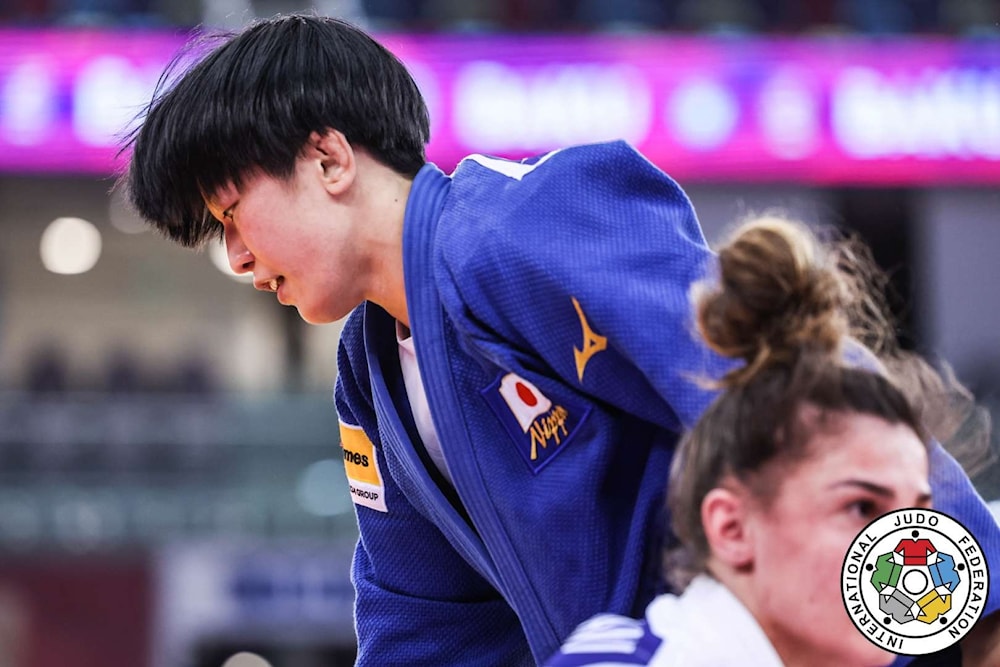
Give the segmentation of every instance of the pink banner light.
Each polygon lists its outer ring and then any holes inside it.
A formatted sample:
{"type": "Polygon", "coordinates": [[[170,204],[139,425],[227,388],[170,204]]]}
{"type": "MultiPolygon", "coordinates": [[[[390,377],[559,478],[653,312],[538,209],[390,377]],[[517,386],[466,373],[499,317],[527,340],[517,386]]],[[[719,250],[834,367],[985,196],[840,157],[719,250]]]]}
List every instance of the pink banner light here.
{"type": "MultiPolygon", "coordinates": [[[[680,181],[790,181],[814,184],[1000,184],[1000,43],[937,40],[865,41],[861,38],[763,39],[581,36],[567,37],[382,35],[382,40],[411,68],[430,105],[433,133],[427,156],[446,170],[473,151],[516,158],[573,143],[625,138],[680,181]]],[[[118,135],[149,98],[162,69],[184,42],[181,36],[165,33],[121,33],[0,30],[0,171],[113,173],[118,135]]]]}

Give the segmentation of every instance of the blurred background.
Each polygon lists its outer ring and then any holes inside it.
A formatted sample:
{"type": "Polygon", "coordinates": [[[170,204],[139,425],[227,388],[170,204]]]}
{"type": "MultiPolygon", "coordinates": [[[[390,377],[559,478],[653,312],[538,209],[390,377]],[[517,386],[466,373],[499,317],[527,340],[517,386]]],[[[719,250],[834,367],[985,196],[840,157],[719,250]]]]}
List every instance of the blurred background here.
{"type": "MultiPolygon", "coordinates": [[[[220,247],[198,253],[178,248],[145,229],[113,189],[118,136],[149,97],[165,64],[194,29],[236,29],[256,17],[305,10],[348,18],[370,29],[410,66],[432,109],[431,159],[447,171],[471,151],[518,157],[573,143],[625,137],[685,186],[711,240],[742,215],[777,208],[811,222],[854,230],[869,242],[891,278],[902,343],[947,362],[995,415],[1000,414],[1000,2],[987,0],[325,0],[309,5],[283,0],[0,0],[0,667],[307,667],[350,665],[354,655],[348,559],[357,533],[339,454],[332,399],[338,324],[315,328],[229,272],[220,247]]],[[[1000,475],[993,464],[969,470],[984,498],[1000,499],[1000,475]]]]}

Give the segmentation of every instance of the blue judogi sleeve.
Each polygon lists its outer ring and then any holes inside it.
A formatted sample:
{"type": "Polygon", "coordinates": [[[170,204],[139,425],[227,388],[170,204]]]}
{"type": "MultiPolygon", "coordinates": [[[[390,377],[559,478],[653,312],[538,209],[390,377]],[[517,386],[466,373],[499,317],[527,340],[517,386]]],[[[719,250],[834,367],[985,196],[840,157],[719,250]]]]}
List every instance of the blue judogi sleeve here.
{"type": "Polygon", "coordinates": [[[556,375],[582,391],[637,417],[673,430],[693,425],[714,394],[699,388],[695,380],[716,375],[730,364],[707,352],[693,331],[688,289],[710,269],[713,259],[687,196],[676,183],[624,142],[571,148],[550,154],[533,164],[511,163],[490,158],[466,158],[456,172],[450,200],[438,234],[444,248],[441,269],[451,275],[441,296],[452,317],[466,323],[467,344],[504,367],[543,363],[540,373],[556,375]],[[476,225],[460,224],[460,220],[477,220],[476,225]]]}
{"type": "Polygon", "coordinates": [[[342,433],[353,426],[361,430],[379,464],[382,500],[392,511],[382,512],[363,505],[355,505],[360,532],[352,567],[352,581],[356,590],[355,611],[356,632],[359,640],[357,662],[358,667],[393,665],[440,667],[444,655],[455,665],[525,665],[533,663],[517,617],[498,592],[451,547],[439,529],[409,503],[394,478],[392,465],[382,452],[364,357],[365,353],[361,332],[361,308],[348,322],[342,334],[338,359],[339,371],[335,395],[342,433]]]}
{"type": "MultiPolygon", "coordinates": [[[[689,288],[710,273],[715,263],[687,197],[678,185],[626,143],[617,143],[579,147],[551,153],[532,163],[516,163],[478,156],[464,160],[456,172],[450,202],[439,233],[443,246],[439,270],[452,276],[441,296],[452,317],[467,323],[464,343],[503,367],[533,367],[542,375],[556,375],[588,395],[638,417],[674,430],[692,426],[714,395],[696,384],[698,378],[717,377],[732,364],[706,351],[693,330],[689,288]],[[475,226],[456,222],[476,219],[475,226]]],[[[1000,528],[958,464],[937,444],[931,454],[931,478],[935,507],[959,520],[977,537],[987,557],[991,573],[1000,572],[1000,528]]],[[[1000,609],[1000,586],[991,586],[986,613],[1000,609]]]]}

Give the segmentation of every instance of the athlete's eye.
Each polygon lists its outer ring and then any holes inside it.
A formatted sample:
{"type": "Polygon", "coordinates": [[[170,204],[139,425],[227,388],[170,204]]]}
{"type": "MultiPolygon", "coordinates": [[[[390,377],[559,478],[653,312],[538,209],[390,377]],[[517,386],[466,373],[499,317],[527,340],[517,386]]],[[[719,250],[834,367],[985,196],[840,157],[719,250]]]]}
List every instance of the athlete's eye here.
{"type": "Polygon", "coordinates": [[[233,221],[233,213],[235,208],[235,204],[227,209],[222,213],[222,217],[224,221],[233,221]]]}
{"type": "Polygon", "coordinates": [[[875,518],[878,513],[878,508],[876,503],[869,499],[860,499],[850,503],[847,507],[847,511],[857,517],[867,520],[875,518]]]}

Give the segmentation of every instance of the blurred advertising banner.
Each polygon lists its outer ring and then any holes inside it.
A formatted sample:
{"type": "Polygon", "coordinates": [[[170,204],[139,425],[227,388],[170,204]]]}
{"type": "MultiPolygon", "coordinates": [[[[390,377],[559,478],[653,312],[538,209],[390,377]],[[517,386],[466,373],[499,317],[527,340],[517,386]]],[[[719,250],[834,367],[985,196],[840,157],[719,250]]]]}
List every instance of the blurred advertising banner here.
{"type": "MultiPolygon", "coordinates": [[[[649,36],[540,36],[392,35],[378,37],[410,67],[431,109],[432,134],[428,157],[448,171],[469,152],[518,158],[569,144],[624,138],[682,181],[788,181],[815,184],[1000,184],[1000,42],[937,39],[867,40],[859,37],[765,38],[649,36]]],[[[116,169],[117,139],[148,100],[163,69],[185,41],[182,35],[155,32],[35,31],[0,30],[0,171],[110,173],[116,169]]]]}
{"type": "Polygon", "coordinates": [[[243,664],[228,659],[242,652],[251,652],[264,660],[245,664],[258,666],[319,665],[326,667],[347,667],[354,664],[356,644],[353,622],[354,591],[349,578],[353,540],[292,540],[276,541],[210,539],[198,541],[178,541],[163,545],[154,555],[154,601],[150,667],[216,667],[243,664]]]}

